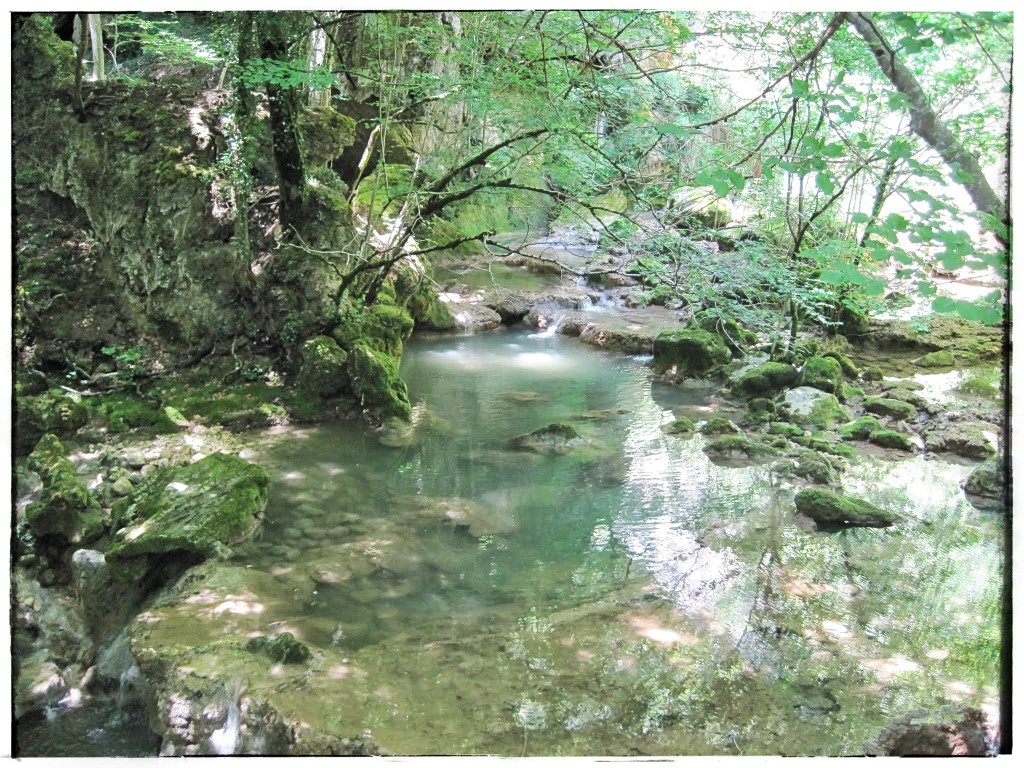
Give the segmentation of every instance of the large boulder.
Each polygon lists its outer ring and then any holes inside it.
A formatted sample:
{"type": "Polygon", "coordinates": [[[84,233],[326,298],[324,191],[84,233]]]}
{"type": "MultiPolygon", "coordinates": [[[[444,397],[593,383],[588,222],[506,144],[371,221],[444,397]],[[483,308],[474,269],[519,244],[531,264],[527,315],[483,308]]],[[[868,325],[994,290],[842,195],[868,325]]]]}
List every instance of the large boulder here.
{"type": "Polygon", "coordinates": [[[964,420],[934,420],[928,423],[922,433],[926,450],[930,452],[948,452],[968,458],[977,459],[986,459],[996,454],[996,449],[987,433],[994,435],[998,434],[999,428],[989,423],[970,419],[964,420]]]}
{"type": "Polygon", "coordinates": [[[375,348],[368,343],[358,342],[353,347],[348,358],[348,376],[353,392],[363,406],[384,419],[395,418],[405,422],[410,422],[412,409],[406,384],[399,375],[399,360],[394,356],[375,348]]]}
{"type": "Polygon", "coordinates": [[[144,555],[183,553],[205,557],[224,554],[228,546],[250,536],[258,527],[268,499],[269,477],[265,470],[236,456],[218,453],[206,457],[188,466],[168,468],[145,480],[124,515],[124,527],[117,532],[106,554],[107,562],[122,561],[144,555]]]}
{"type": "Polygon", "coordinates": [[[721,337],[716,334],[700,329],[663,330],[655,339],[653,366],[658,373],[668,374],[678,378],[701,378],[717,372],[731,360],[731,352],[721,337]]]}
{"type": "Polygon", "coordinates": [[[918,414],[917,407],[905,401],[887,397],[868,397],[864,403],[864,407],[867,412],[901,421],[914,420],[918,414]]]}
{"type": "Polygon", "coordinates": [[[969,502],[979,509],[1006,511],[1006,481],[1005,463],[1001,457],[994,456],[987,459],[975,469],[971,473],[962,483],[962,487],[969,502]]]}
{"type": "Polygon", "coordinates": [[[812,387],[798,387],[787,391],[781,404],[788,413],[788,419],[798,425],[814,426],[824,429],[828,429],[836,422],[849,420],[849,415],[834,395],[812,387]]]}
{"type": "Polygon", "coordinates": [[[54,435],[45,435],[29,457],[29,467],[38,474],[42,482],[41,497],[26,508],[26,519],[34,534],[39,537],[52,536],[70,543],[87,543],[99,537],[103,531],[102,508],[76,475],[74,467],[66,457],[64,447],[54,435]]]}
{"type": "Polygon", "coordinates": [[[45,434],[53,434],[59,436],[68,436],[84,426],[87,420],[87,411],[85,407],[57,390],[30,396],[18,396],[15,402],[15,415],[14,446],[16,454],[23,455],[31,451],[45,434]]]}
{"type": "Polygon", "coordinates": [[[828,393],[836,395],[841,393],[843,372],[839,361],[826,357],[809,357],[805,361],[800,374],[799,385],[816,388],[828,393]]]}
{"type": "Polygon", "coordinates": [[[750,398],[774,396],[797,381],[799,373],[794,366],[779,362],[767,361],[750,369],[743,369],[734,376],[730,385],[733,392],[741,396],[750,398]]]}
{"type": "Polygon", "coordinates": [[[804,489],[796,494],[795,501],[797,511],[821,525],[829,527],[888,527],[899,521],[899,516],[876,506],[866,501],[850,498],[823,488],[813,487],[804,489]]]}
{"type": "Polygon", "coordinates": [[[348,383],[346,368],[348,354],[330,336],[318,336],[304,342],[300,351],[300,363],[297,384],[301,389],[322,398],[332,397],[343,391],[348,383]]]}

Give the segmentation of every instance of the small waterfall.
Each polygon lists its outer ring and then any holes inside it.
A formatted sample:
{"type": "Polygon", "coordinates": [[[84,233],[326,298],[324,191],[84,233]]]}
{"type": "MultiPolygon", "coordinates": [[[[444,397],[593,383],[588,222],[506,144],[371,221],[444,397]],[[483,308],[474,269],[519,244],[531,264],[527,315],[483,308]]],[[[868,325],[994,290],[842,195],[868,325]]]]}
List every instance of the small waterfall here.
{"type": "Polygon", "coordinates": [[[241,680],[234,680],[226,686],[227,704],[227,713],[223,726],[212,733],[209,739],[210,745],[215,755],[235,755],[240,739],[240,701],[242,689],[241,680]]]}
{"type": "Polygon", "coordinates": [[[560,314],[551,320],[548,321],[546,326],[542,327],[541,331],[530,336],[534,338],[550,338],[557,334],[560,327],[565,319],[565,315],[560,314]]]}

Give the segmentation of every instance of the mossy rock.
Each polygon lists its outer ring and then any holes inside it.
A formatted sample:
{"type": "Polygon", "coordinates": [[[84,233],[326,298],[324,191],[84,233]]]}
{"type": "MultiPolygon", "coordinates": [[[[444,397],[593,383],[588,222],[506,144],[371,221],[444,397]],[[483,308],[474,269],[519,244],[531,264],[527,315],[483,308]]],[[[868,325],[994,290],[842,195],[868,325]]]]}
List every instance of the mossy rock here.
{"type": "Polygon", "coordinates": [[[415,323],[408,311],[389,302],[385,301],[359,311],[349,311],[343,316],[342,321],[331,332],[331,337],[344,349],[350,352],[360,343],[368,345],[392,357],[400,357],[404,349],[404,343],[412,333],[415,323]]]}
{"type": "Polygon", "coordinates": [[[118,393],[90,399],[88,408],[98,415],[112,434],[138,431],[156,434],[170,434],[180,431],[180,426],[164,407],[149,400],[127,393],[118,393]]]}
{"type": "Polygon", "coordinates": [[[777,411],[776,405],[772,400],[765,398],[752,398],[747,405],[747,419],[755,423],[764,423],[772,421],[776,417],[777,411]]]}
{"type": "Polygon", "coordinates": [[[799,478],[823,485],[833,485],[837,483],[839,478],[838,460],[831,460],[826,456],[808,449],[793,459],[783,459],[773,464],[771,468],[773,473],[799,478]]]}
{"type": "Polygon", "coordinates": [[[882,381],[884,378],[884,372],[882,368],[876,366],[872,366],[867,368],[862,372],[861,376],[864,381],[882,381]]]}
{"type": "Polygon", "coordinates": [[[727,315],[705,313],[696,319],[695,324],[697,328],[720,336],[732,353],[738,355],[743,354],[745,348],[757,343],[758,338],[756,334],[745,329],[732,317],[727,315]]]}
{"type": "Polygon", "coordinates": [[[271,638],[263,635],[251,638],[246,644],[246,649],[255,653],[260,653],[268,657],[275,663],[294,664],[306,663],[313,656],[308,647],[288,632],[283,632],[271,638]]]}
{"type": "Polygon", "coordinates": [[[399,360],[365,342],[358,342],[353,347],[348,358],[348,376],[353,392],[363,406],[382,418],[394,417],[406,421],[410,420],[412,410],[407,387],[399,374],[399,360]]]}
{"type": "Polygon", "coordinates": [[[54,389],[39,395],[18,397],[15,402],[15,414],[14,447],[17,455],[23,455],[31,451],[45,434],[52,434],[61,437],[69,436],[85,425],[88,419],[88,411],[84,406],[63,394],[60,390],[54,389]]]}
{"type": "Polygon", "coordinates": [[[832,359],[839,363],[843,375],[851,379],[857,379],[860,375],[860,371],[849,357],[837,351],[833,350],[822,354],[821,357],[832,359]]]}
{"type": "Polygon", "coordinates": [[[995,455],[996,450],[984,432],[998,432],[997,426],[977,421],[961,421],[948,423],[939,422],[927,424],[922,434],[926,449],[930,452],[950,452],[967,458],[982,459],[995,455]]]}
{"type": "Polygon", "coordinates": [[[553,423],[527,434],[510,438],[507,443],[510,448],[548,455],[563,455],[585,444],[585,441],[575,428],[568,424],[562,423],[553,423]]]}
{"type": "Polygon", "coordinates": [[[353,144],[355,139],[355,120],[348,116],[340,113],[328,106],[306,107],[300,114],[296,122],[301,139],[305,162],[312,166],[321,166],[341,156],[345,149],[353,144]]]}
{"type": "Polygon", "coordinates": [[[848,423],[838,426],[838,433],[843,440],[867,440],[872,432],[876,432],[885,428],[877,418],[867,415],[848,423]]]}
{"type": "Polygon", "coordinates": [[[813,451],[823,454],[829,454],[852,460],[856,458],[856,452],[846,444],[816,435],[805,435],[789,438],[796,444],[813,451]]]}
{"type": "Polygon", "coordinates": [[[777,435],[789,438],[800,437],[804,436],[805,430],[800,426],[786,422],[774,422],[768,425],[768,434],[777,435]]]}
{"type": "Polygon", "coordinates": [[[926,354],[912,361],[916,366],[927,368],[952,368],[957,364],[953,354],[946,350],[938,350],[926,354]]]}
{"type": "Polygon", "coordinates": [[[1006,471],[1005,462],[999,457],[994,456],[987,459],[970,473],[961,485],[969,501],[977,508],[989,510],[1006,510],[1006,471]]]}
{"type": "Polygon", "coordinates": [[[304,342],[300,349],[299,371],[296,380],[297,385],[304,391],[322,398],[334,397],[348,387],[347,366],[348,354],[329,336],[318,336],[304,342]]]}
{"type": "Polygon", "coordinates": [[[739,434],[741,430],[731,421],[727,419],[719,417],[715,417],[703,423],[700,428],[701,435],[709,436],[713,436],[733,434],[739,434]]]}
{"type": "Polygon", "coordinates": [[[764,442],[739,434],[726,434],[715,438],[704,446],[704,451],[709,457],[727,459],[741,456],[751,458],[775,455],[779,453],[778,449],[764,442]]]}
{"type": "Polygon", "coordinates": [[[866,393],[862,387],[849,385],[850,384],[843,383],[841,387],[840,400],[847,401],[856,398],[864,397],[866,393]]]}
{"type": "Polygon", "coordinates": [[[801,490],[795,497],[795,503],[798,512],[810,518],[820,525],[831,527],[889,527],[900,520],[899,516],[865,501],[846,497],[827,489],[814,487],[801,490]]]}
{"type": "Polygon", "coordinates": [[[268,498],[270,479],[265,470],[236,456],[216,453],[185,467],[169,467],[147,478],[138,489],[125,513],[125,528],[117,533],[106,555],[108,561],[119,561],[144,555],[159,555],[178,552],[208,557],[225,554],[228,546],[250,536],[257,528],[268,498]]]}
{"type": "Polygon", "coordinates": [[[800,375],[794,366],[773,361],[768,361],[736,377],[730,384],[732,391],[741,396],[749,398],[773,396],[795,383],[800,375]]]}
{"type": "Polygon", "coordinates": [[[868,437],[868,441],[881,447],[901,450],[906,451],[914,451],[915,447],[907,435],[888,429],[879,429],[870,433],[868,437]]]}
{"type": "Polygon", "coordinates": [[[669,372],[681,377],[703,377],[718,371],[731,360],[731,352],[719,335],[699,329],[664,330],[654,340],[654,369],[660,373],[669,372]]]}
{"type": "Polygon", "coordinates": [[[870,397],[865,400],[864,409],[870,413],[894,419],[900,421],[904,421],[916,419],[918,412],[915,406],[902,400],[892,398],[870,397]]]}
{"type": "Polygon", "coordinates": [[[838,318],[838,332],[847,337],[859,337],[868,334],[871,325],[869,317],[867,313],[844,304],[840,310],[838,318]]]}
{"type": "Polygon", "coordinates": [[[429,283],[423,281],[407,299],[406,307],[413,319],[416,327],[428,330],[443,331],[451,330],[457,325],[447,302],[441,301],[429,283]]]}
{"type": "MultiPolygon", "coordinates": [[[[425,245],[436,248],[468,237],[458,225],[439,216],[434,216],[419,226],[416,237],[425,245]]],[[[465,256],[475,256],[487,254],[487,247],[479,240],[469,240],[444,252],[465,256]]]]}
{"type": "Polygon", "coordinates": [[[813,426],[823,429],[829,429],[834,423],[849,421],[851,416],[840,404],[837,398],[833,395],[811,387],[798,387],[787,392],[782,404],[787,408],[788,420],[802,426],[813,426]]]}
{"type": "Polygon", "coordinates": [[[42,482],[41,498],[27,507],[25,512],[28,525],[37,537],[52,536],[73,544],[86,544],[98,538],[103,532],[102,508],[76,475],[74,467],[66,457],[66,450],[57,437],[49,434],[42,438],[28,459],[29,468],[38,474],[42,482]]]}
{"type": "Polygon", "coordinates": [[[683,435],[689,436],[694,434],[695,426],[693,421],[685,416],[679,416],[671,422],[662,426],[662,431],[668,434],[683,435]]]}
{"type": "Polygon", "coordinates": [[[810,357],[805,360],[800,375],[799,386],[805,386],[812,387],[831,394],[840,394],[842,383],[842,370],[838,361],[827,357],[810,357]]]}

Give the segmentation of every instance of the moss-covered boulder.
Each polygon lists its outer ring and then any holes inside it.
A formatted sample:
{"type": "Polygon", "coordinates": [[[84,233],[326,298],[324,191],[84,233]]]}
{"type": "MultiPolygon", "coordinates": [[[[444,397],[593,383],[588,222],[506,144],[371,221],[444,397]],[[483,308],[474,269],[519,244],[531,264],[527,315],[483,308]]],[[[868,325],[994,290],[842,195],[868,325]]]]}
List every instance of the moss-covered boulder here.
{"type": "Polygon", "coordinates": [[[869,366],[862,372],[861,376],[864,381],[882,381],[884,378],[884,373],[883,369],[877,366],[869,366]]]}
{"type": "Polygon", "coordinates": [[[803,428],[797,425],[786,422],[773,422],[768,425],[767,430],[769,434],[790,438],[803,436],[805,432],[803,428]]]}
{"type": "Polygon", "coordinates": [[[183,553],[208,557],[225,553],[228,546],[249,536],[256,530],[267,503],[270,479],[265,470],[236,456],[218,453],[206,457],[188,466],[167,468],[147,478],[139,488],[121,521],[124,527],[116,533],[112,544],[105,554],[108,563],[144,555],[160,555],[170,553],[183,553]]]}
{"type": "Polygon", "coordinates": [[[574,449],[585,444],[585,441],[572,425],[561,423],[553,423],[530,433],[510,438],[507,444],[510,448],[542,454],[553,455],[560,455],[568,453],[574,449]]]}
{"type": "Polygon", "coordinates": [[[968,458],[977,459],[986,459],[996,454],[996,449],[987,433],[997,435],[999,431],[995,425],[973,420],[964,421],[934,421],[927,424],[922,434],[926,450],[930,452],[948,452],[968,458]]]}
{"type": "Polygon", "coordinates": [[[333,338],[326,336],[318,336],[304,342],[300,349],[299,372],[295,383],[304,391],[322,398],[329,398],[337,395],[348,387],[347,367],[348,355],[333,338]]]}
{"type": "Polygon", "coordinates": [[[173,410],[150,399],[143,398],[132,392],[119,392],[89,399],[88,406],[93,415],[103,422],[109,432],[114,434],[137,431],[155,434],[171,434],[181,430],[173,410]]]}
{"type": "Polygon", "coordinates": [[[700,427],[701,434],[708,436],[714,436],[730,434],[739,434],[741,431],[738,426],[728,419],[720,417],[715,417],[704,422],[700,427]]]}
{"type": "Polygon", "coordinates": [[[87,408],[55,389],[34,396],[19,396],[15,402],[15,418],[14,445],[16,454],[23,455],[31,451],[45,434],[51,434],[61,437],[69,436],[85,425],[88,418],[87,408]]]}
{"type": "Polygon", "coordinates": [[[394,357],[364,342],[359,342],[354,345],[349,355],[347,370],[353,392],[363,406],[382,418],[395,417],[408,422],[411,417],[411,405],[406,384],[399,375],[399,361],[394,357]]]}
{"type": "Polygon", "coordinates": [[[758,397],[750,400],[747,405],[747,420],[754,423],[760,424],[767,423],[775,419],[777,414],[777,408],[775,403],[771,399],[758,397]]]}
{"type": "Polygon", "coordinates": [[[695,322],[697,328],[719,335],[733,354],[741,355],[747,347],[757,343],[758,338],[756,334],[743,328],[733,317],[726,315],[705,313],[698,317],[695,322]]]}
{"type": "Polygon", "coordinates": [[[839,311],[837,331],[845,336],[857,338],[865,336],[871,328],[871,322],[868,314],[864,311],[844,304],[839,311]]]}
{"type": "Polygon", "coordinates": [[[927,368],[951,368],[956,365],[956,361],[953,355],[947,350],[937,350],[926,354],[912,361],[916,366],[927,368]]]}
{"type": "Polygon", "coordinates": [[[296,122],[302,142],[302,148],[305,162],[311,166],[322,166],[342,155],[344,151],[354,143],[356,120],[327,106],[306,107],[300,114],[296,122]]]}
{"type": "Polygon", "coordinates": [[[849,446],[835,439],[834,433],[820,432],[815,432],[808,435],[790,437],[793,443],[821,454],[828,454],[852,460],[856,458],[856,452],[849,446]]]}
{"type": "Polygon", "coordinates": [[[916,419],[918,414],[917,408],[910,403],[892,398],[876,397],[870,397],[865,400],[864,405],[865,410],[873,414],[879,415],[899,421],[906,421],[916,419]]]}
{"type": "Polygon", "coordinates": [[[838,482],[842,461],[811,450],[800,453],[797,457],[782,459],[772,464],[771,469],[772,473],[778,476],[793,477],[823,485],[834,485],[838,482]]]}
{"type": "Polygon", "coordinates": [[[691,436],[694,434],[695,428],[694,422],[686,416],[678,416],[671,422],[662,426],[662,431],[668,434],[691,436]]]}
{"type": "Polygon", "coordinates": [[[906,451],[913,451],[915,448],[914,444],[907,435],[890,429],[879,429],[870,433],[868,437],[868,441],[873,444],[886,448],[896,449],[906,451]]]}
{"type": "Polygon", "coordinates": [[[1006,501],[1006,471],[1005,463],[1002,458],[994,456],[987,459],[970,473],[968,477],[962,482],[962,487],[969,502],[979,509],[990,510],[1008,511],[1006,501]]]}
{"type": "Polygon", "coordinates": [[[417,286],[408,298],[406,307],[413,319],[416,327],[428,330],[443,331],[450,330],[456,326],[456,321],[447,302],[441,301],[429,283],[424,281],[417,286]]]}
{"type": "Polygon", "coordinates": [[[800,373],[794,366],[779,362],[769,361],[739,375],[733,379],[730,386],[733,392],[743,397],[771,397],[796,383],[800,373]]]}
{"type": "Polygon", "coordinates": [[[707,443],[704,447],[705,452],[711,459],[739,459],[756,458],[780,454],[780,448],[772,445],[766,441],[739,434],[726,434],[715,438],[707,443]]]}
{"type": "Polygon", "coordinates": [[[837,395],[841,393],[842,379],[842,370],[838,361],[829,357],[809,357],[805,361],[800,373],[799,386],[812,387],[831,394],[837,395]]]}
{"type": "Polygon", "coordinates": [[[802,426],[813,426],[823,429],[827,429],[838,422],[850,420],[850,415],[840,404],[838,400],[834,395],[812,387],[797,387],[787,392],[782,402],[789,421],[802,426]]]}
{"type": "Polygon", "coordinates": [[[867,440],[871,433],[881,430],[884,428],[881,422],[877,418],[867,415],[848,423],[838,426],[838,432],[841,438],[845,440],[867,440]]]}
{"type": "Polygon", "coordinates": [[[40,499],[26,507],[26,519],[32,531],[37,537],[52,536],[70,543],[81,544],[90,542],[98,538],[103,532],[102,510],[99,504],[76,475],[74,467],[66,457],[65,448],[54,435],[45,435],[28,458],[29,467],[38,474],[42,482],[42,491],[40,499]]]}
{"type": "Polygon", "coordinates": [[[795,497],[795,503],[798,512],[810,518],[820,525],[831,527],[888,527],[899,521],[900,517],[894,513],[882,509],[869,502],[844,496],[824,488],[813,487],[801,490],[795,497]]]}
{"type": "Polygon", "coordinates": [[[655,338],[653,366],[658,373],[665,373],[680,378],[692,377],[701,378],[717,372],[731,360],[731,353],[722,338],[716,334],[696,328],[663,331],[655,338]]]}
{"type": "Polygon", "coordinates": [[[831,350],[823,353],[820,357],[832,359],[839,363],[843,375],[848,378],[856,380],[860,376],[860,372],[858,368],[849,357],[835,350],[831,350]]]}

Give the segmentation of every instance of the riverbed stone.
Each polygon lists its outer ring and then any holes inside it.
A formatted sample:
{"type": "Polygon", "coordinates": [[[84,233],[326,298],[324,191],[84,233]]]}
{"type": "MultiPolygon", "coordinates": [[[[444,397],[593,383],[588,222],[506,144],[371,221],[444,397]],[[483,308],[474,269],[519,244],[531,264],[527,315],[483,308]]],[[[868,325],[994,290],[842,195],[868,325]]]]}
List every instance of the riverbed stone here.
{"type": "Polygon", "coordinates": [[[765,442],[746,435],[736,434],[725,434],[713,439],[704,446],[705,453],[713,459],[737,459],[754,458],[778,454],[780,449],[765,442]]]}
{"type": "Polygon", "coordinates": [[[230,454],[214,453],[186,467],[166,469],[145,480],[127,510],[125,527],[117,533],[106,555],[107,561],[121,561],[142,555],[182,552],[207,557],[225,553],[227,546],[243,539],[256,530],[267,502],[270,476],[260,467],[230,454]]]}
{"type": "Polygon", "coordinates": [[[840,366],[843,376],[856,381],[860,376],[860,371],[854,362],[846,355],[836,350],[830,350],[822,353],[821,357],[835,360],[840,366]]]}
{"type": "Polygon", "coordinates": [[[881,422],[873,416],[866,415],[845,424],[839,425],[838,429],[838,433],[841,438],[845,440],[867,440],[871,433],[881,430],[884,428],[881,422]]]}
{"type": "Polygon", "coordinates": [[[789,420],[796,424],[814,426],[825,429],[829,428],[838,421],[849,420],[849,414],[840,404],[838,400],[834,395],[812,387],[797,387],[786,392],[781,404],[788,414],[789,420]]]}
{"type": "Polygon", "coordinates": [[[701,425],[699,430],[703,435],[711,437],[722,435],[739,434],[741,431],[738,426],[728,419],[720,417],[716,417],[706,421],[701,425]]]}
{"type": "Polygon", "coordinates": [[[103,531],[102,509],[96,500],[77,476],[73,465],[66,457],[66,449],[54,435],[45,435],[29,457],[29,466],[42,480],[42,492],[40,498],[27,507],[25,513],[28,524],[36,536],[53,536],[70,543],[87,543],[99,537],[103,531]]]}
{"type": "Polygon", "coordinates": [[[900,520],[899,515],[882,509],[867,501],[851,498],[823,488],[805,488],[796,494],[795,501],[797,511],[820,525],[840,527],[860,526],[865,527],[889,527],[900,520]]]}
{"type": "Polygon", "coordinates": [[[915,445],[907,435],[893,430],[883,428],[871,432],[868,436],[868,441],[881,447],[906,451],[915,451],[915,445]]]}
{"type": "Polygon", "coordinates": [[[509,438],[507,445],[511,448],[540,454],[553,455],[564,455],[581,446],[585,445],[586,441],[582,437],[571,425],[563,423],[553,423],[529,433],[509,438]]]}
{"type": "Polygon", "coordinates": [[[926,425],[922,433],[926,451],[932,452],[950,452],[963,457],[977,459],[986,459],[996,454],[996,448],[985,434],[987,432],[998,434],[999,430],[995,425],[973,420],[934,420],[926,425]]]}
{"type": "Polygon", "coordinates": [[[897,718],[882,730],[879,735],[865,745],[865,754],[871,756],[963,757],[996,755],[993,735],[984,715],[980,710],[972,708],[947,708],[936,712],[917,710],[897,718]]]}
{"type": "Polygon", "coordinates": [[[679,378],[696,377],[704,377],[719,370],[731,360],[731,353],[719,335],[699,329],[664,330],[655,337],[653,366],[656,372],[675,376],[679,378]]]}
{"type": "Polygon", "coordinates": [[[769,361],[741,373],[733,378],[730,385],[733,392],[743,397],[751,398],[758,397],[772,397],[795,383],[799,377],[799,371],[793,366],[785,363],[769,361]]]}
{"type": "Polygon", "coordinates": [[[951,368],[956,365],[956,361],[953,355],[947,350],[938,350],[926,354],[913,360],[912,363],[920,367],[929,368],[951,368]]]}
{"type": "Polygon", "coordinates": [[[349,353],[347,369],[353,392],[363,406],[383,418],[394,417],[407,421],[411,419],[412,410],[406,385],[399,375],[399,360],[393,356],[375,348],[364,342],[357,342],[349,353]]]}
{"type": "Polygon", "coordinates": [[[88,417],[86,408],[57,389],[53,389],[38,395],[17,397],[14,404],[15,417],[14,446],[16,454],[21,455],[29,453],[46,433],[61,436],[68,436],[84,426],[88,417]]]}
{"type": "Polygon", "coordinates": [[[1005,462],[1002,457],[994,456],[987,459],[974,469],[961,485],[969,502],[977,508],[987,510],[1006,511],[1006,481],[1005,462]]]}
{"type": "Polygon", "coordinates": [[[886,397],[868,397],[864,403],[864,409],[870,413],[879,415],[899,421],[906,421],[915,419],[918,414],[917,408],[904,401],[886,397]]]}
{"type": "Polygon", "coordinates": [[[694,432],[695,426],[692,420],[685,416],[680,415],[670,422],[662,426],[662,431],[668,434],[691,436],[694,432]]]}
{"type": "Polygon", "coordinates": [[[839,362],[832,358],[820,357],[810,357],[805,360],[800,373],[799,386],[806,387],[812,387],[834,395],[840,394],[842,385],[842,370],[839,362]]]}

